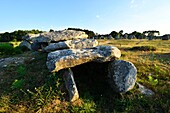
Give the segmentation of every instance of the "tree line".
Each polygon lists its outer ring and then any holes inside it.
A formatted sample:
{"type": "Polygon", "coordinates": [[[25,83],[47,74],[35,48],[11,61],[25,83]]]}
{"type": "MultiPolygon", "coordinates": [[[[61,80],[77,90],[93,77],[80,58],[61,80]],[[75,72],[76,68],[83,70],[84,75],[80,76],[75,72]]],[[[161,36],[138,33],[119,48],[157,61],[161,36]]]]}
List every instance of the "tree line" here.
{"type": "MultiPolygon", "coordinates": [[[[157,39],[167,40],[170,39],[170,35],[169,34],[161,36],[156,36],[156,34],[159,35],[160,33],[159,31],[153,30],[144,31],[143,33],[135,31],[131,33],[123,33],[123,30],[118,31],[120,32],[112,31],[111,33],[102,35],[100,34],[94,33],[93,31],[85,29],[75,28],[70,28],[66,29],[69,30],[84,31],[88,36],[88,38],[103,39],[146,39],[150,40],[157,39]]],[[[1,33],[0,36],[0,42],[19,41],[22,41],[22,36],[24,36],[29,33],[34,34],[42,33],[43,31],[32,29],[34,30],[19,30],[9,33],[10,32],[1,33]]],[[[54,32],[53,28],[52,30],[51,28],[49,32],[54,32]]]]}
{"type": "Polygon", "coordinates": [[[33,29],[34,30],[19,30],[12,32],[8,33],[10,32],[1,33],[0,36],[0,42],[6,42],[18,40],[16,41],[22,41],[22,36],[24,36],[29,33],[36,34],[44,32],[42,31],[41,31],[33,29]]]}

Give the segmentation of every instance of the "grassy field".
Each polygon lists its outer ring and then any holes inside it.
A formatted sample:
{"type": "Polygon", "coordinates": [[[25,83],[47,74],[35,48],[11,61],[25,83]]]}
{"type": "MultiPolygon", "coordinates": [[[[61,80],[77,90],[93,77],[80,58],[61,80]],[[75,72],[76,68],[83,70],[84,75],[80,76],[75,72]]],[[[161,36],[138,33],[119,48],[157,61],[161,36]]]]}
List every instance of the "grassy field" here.
{"type": "Polygon", "coordinates": [[[146,40],[98,40],[100,45],[112,45],[118,47],[121,51],[122,55],[120,59],[129,61],[133,63],[137,68],[137,81],[148,88],[155,92],[155,96],[146,96],[140,93],[138,89],[137,85],[135,85],[134,89],[124,94],[115,94],[111,89],[105,82],[98,81],[93,81],[93,87],[89,87],[89,79],[93,78],[98,78],[101,76],[94,72],[91,78],[88,76],[80,75],[76,80],[80,95],[80,99],[72,103],[68,102],[68,95],[65,89],[64,83],[60,73],[51,73],[47,70],[46,65],[46,59],[47,55],[46,53],[32,52],[25,52],[21,54],[15,55],[15,57],[23,57],[36,58],[33,60],[26,60],[24,64],[16,66],[10,65],[0,71],[0,112],[20,113],[27,112],[48,113],[46,112],[85,113],[121,113],[119,112],[128,113],[170,113],[170,40],[166,41],[158,40],[154,40],[150,41],[146,40]],[[137,46],[154,46],[156,49],[156,51],[150,51],[132,50],[132,48],[137,46]]]}

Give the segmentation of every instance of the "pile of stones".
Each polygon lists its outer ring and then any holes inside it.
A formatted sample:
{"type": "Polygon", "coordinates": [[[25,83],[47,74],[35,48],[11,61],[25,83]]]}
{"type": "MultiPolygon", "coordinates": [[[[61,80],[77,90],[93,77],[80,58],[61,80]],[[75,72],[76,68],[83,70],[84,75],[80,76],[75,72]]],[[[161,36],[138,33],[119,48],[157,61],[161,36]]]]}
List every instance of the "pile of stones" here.
{"type": "Polygon", "coordinates": [[[116,47],[112,46],[98,45],[98,41],[94,39],[87,39],[88,35],[81,31],[69,30],[61,30],[63,31],[46,32],[39,34],[27,34],[27,35],[23,37],[23,41],[20,45],[20,46],[24,46],[31,50],[38,51],[47,52],[48,54],[46,64],[50,72],[58,72],[60,69],[62,72],[66,87],[69,93],[69,95],[70,101],[74,101],[78,99],[79,98],[79,94],[74,79],[73,73],[71,68],[72,68],[79,65],[85,64],[89,62],[99,62],[102,66],[102,63],[108,62],[107,70],[108,70],[107,76],[108,80],[108,82],[114,91],[118,93],[124,93],[130,90],[134,87],[136,80],[136,75],[137,71],[135,66],[130,62],[121,60],[117,60],[120,58],[121,54],[120,50],[116,47]]]}

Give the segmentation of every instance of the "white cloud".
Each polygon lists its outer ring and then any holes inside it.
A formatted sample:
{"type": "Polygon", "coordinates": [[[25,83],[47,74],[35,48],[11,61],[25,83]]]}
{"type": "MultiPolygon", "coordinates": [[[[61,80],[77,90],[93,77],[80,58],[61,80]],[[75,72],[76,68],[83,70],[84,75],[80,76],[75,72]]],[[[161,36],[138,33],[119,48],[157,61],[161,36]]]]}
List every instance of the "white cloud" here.
{"type": "Polygon", "coordinates": [[[135,1],[136,0],[131,0],[130,4],[131,3],[132,5],[135,1]]]}
{"type": "Polygon", "coordinates": [[[96,15],[96,19],[97,17],[99,20],[100,16],[101,15],[96,15]]]}
{"type": "Polygon", "coordinates": [[[131,0],[130,3],[130,8],[137,8],[145,4],[146,4],[147,0],[131,0]]]}

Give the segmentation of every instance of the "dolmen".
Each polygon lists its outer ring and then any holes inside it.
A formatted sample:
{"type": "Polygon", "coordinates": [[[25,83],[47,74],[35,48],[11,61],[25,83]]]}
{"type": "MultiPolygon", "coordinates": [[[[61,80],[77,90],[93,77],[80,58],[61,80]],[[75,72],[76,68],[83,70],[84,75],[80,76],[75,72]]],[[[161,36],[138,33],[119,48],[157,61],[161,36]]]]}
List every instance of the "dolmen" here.
{"type": "Polygon", "coordinates": [[[39,34],[27,34],[27,35],[23,37],[23,41],[20,45],[20,46],[24,46],[31,50],[38,51],[47,52],[48,54],[46,64],[50,72],[56,72],[61,71],[65,82],[65,85],[67,89],[69,94],[69,98],[71,102],[75,101],[79,98],[79,94],[76,86],[76,82],[74,80],[74,74],[71,68],[72,68],[79,65],[85,64],[91,62],[103,63],[108,62],[107,68],[108,72],[107,74],[108,82],[113,90],[115,92],[120,93],[124,93],[130,90],[134,87],[136,80],[136,76],[137,70],[135,66],[131,62],[122,60],[118,60],[121,56],[121,52],[117,47],[113,46],[99,45],[97,40],[93,39],[88,39],[88,35],[84,32],[83,31],[67,30],[62,30],[60,31],[46,32],[39,34]]]}

